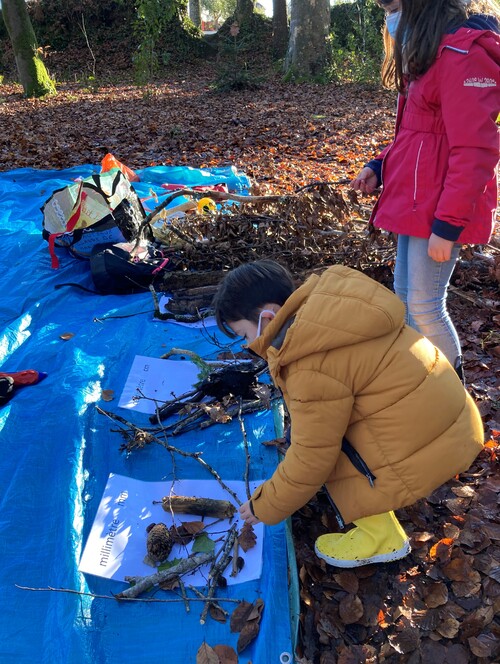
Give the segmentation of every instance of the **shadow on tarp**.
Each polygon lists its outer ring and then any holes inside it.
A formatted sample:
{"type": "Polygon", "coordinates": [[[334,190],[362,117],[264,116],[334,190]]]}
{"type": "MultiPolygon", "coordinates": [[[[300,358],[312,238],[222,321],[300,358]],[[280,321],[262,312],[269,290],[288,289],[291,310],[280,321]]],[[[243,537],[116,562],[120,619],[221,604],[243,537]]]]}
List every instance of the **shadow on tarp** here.
{"type": "MultiPolygon", "coordinates": [[[[33,591],[16,588],[63,588],[109,596],[124,590],[125,584],[78,573],[79,560],[110,472],[147,480],[173,479],[172,457],[161,446],[151,445],[128,456],[119,451],[122,439],[112,421],[96,412],[96,405],[119,414],[139,426],[148,424],[148,416],[116,407],[135,354],[158,357],[176,345],[212,359],[219,351],[200,330],[153,320],[150,295],[97,296],[73,288],[53,289],[56,284],[71,281],[92,287],[87,264],[60,250],[61,268],[53,271],[46,243],[41,238],[41,204],[57,189],[98,169],[88,165],[61,171],[16,170],[0,174],[0,220],[2,291],[0,306],[0,368],[6,372],[32,368],[49,374],[40,384],[19,389],[12,400],[0,410],[0,526],[1,596],[0,661],[33,664],[94,664],[135,663],[184,664],[194,661],[200,643],[236,645],[238,634],[231,634],[229,626],[210,619],[200,626],[201,603],[192,603],[189,614],[182,603],[119,603],[115,600],[53,591],[33,591]],[[114,390],[114,400],[108,403],[101,401],[101,390],[114,390]]],[[[288,589],[289,565],[284,524],[265,529],[263,572],[259,580],[230,587],[219,594],[252,602],[260,596],[266,604],[257,640],[240,656],[240,663],[279,664],[281,654],[293,650],[288,589]]],[[[185,434],[172,440],[176,446],[198,451],[227,479],[243,479],[245,459],[238,421],[185,434]]],[[[251,478],[269,477],[276,465],[276,451],[260,443],[276,436],[273,415],[269,412],[244,417],[251,455],[251,478]]],[[[194,460],[176,459],[176,477],[211,479],[194,460]]],[[[149,179],[156,185],[164,173],[157,166],[149,179]]],[[[155,597],[168,599],[172,595],[161,591],[155,597]]],[[[232,612],[232,604],[222,606],[232,612]]]]}

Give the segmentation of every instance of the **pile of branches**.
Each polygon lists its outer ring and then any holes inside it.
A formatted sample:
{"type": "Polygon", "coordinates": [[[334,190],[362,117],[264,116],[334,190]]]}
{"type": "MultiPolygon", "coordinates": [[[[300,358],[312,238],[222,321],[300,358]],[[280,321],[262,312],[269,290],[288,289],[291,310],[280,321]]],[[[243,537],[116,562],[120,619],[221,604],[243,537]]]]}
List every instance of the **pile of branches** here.
{"type": "Polygon", "coordinates": [[[223,272],[250,261],[265,258],[277,259],[295,275],[300,275],[338,263],[354,267],[385,283],[391,280],[390,267],[396,254],[393,237],[368,227],[369,208],[361,206],[354,191],[341,189],[328,183],[312,183],[293,195],[248,197],[248,201],[237,204],[223,203],[217,211],[168,219],[153,229],[157,241],[175,251],[179,269],[200,272],[223,272]]]}

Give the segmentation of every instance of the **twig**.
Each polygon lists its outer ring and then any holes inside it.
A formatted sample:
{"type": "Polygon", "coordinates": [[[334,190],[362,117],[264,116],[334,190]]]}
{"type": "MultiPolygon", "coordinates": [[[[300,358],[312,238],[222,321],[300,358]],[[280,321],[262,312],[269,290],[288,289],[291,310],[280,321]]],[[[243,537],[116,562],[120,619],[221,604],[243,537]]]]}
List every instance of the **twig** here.
{"type": "Polygon", "coordinates": [[[106,416],[111,419],[125,425],[134,431],[147,437],[151,441],[160,445],[170,452],[174,452],[182,456],[196,460],[200,464],[217,480],[224,490],[230,494],[240,507],[242,503],[236,493],[226,485],[216,470],[201,458],[201,452],[190,453],[170,445],[166,442],[161,440],[154,435],[149,433],[129,422],[117,414],[106,411],[96,405],[97,411],[101,414],[106,416]]]}
{"type": "MultiPolygon", "coordinates": [[[[215,561],[209,573],[210,583],[207,594],[207,598],[213,598],[218,582],[219,577],[223,574],[231,559],[231,554],[235,538],[237,533],[236,528],[236,524],[232,525],[228,533],[224,544],[221,550],[221,556],[219,562],[215,561]]],[[[200,619],[200,624],[205,624],[207,614],[209,608],[209,604],[205,604],[200,619]]]]}
{"type": "Polygon", "coordinates": [[[179,580],[179,586],[182,598],[184,602],[185,606],[186,612],[190,613],[190,609],[189,600],[186,594],[186,589],[184,584],[182,580],[180,578],[179,580]]]}
{"type": "Polygon", "coordinates": [[[239,570],[238,566],[239,548],[239,541],[237,537],[236,537],[234,541],[233,549],[232,564],[232,568],[231,577],[235,577],[238,574],[239,570]]]}
{"type": "MultiPolygon", "coordinates": [[[[103,595],[66,588],[42,587],[27,587],[16,584],[14,584],[15,587],[22,590],[36,592],[60,592],[79,595],[99,599],[113,600],[116,601],[116,595],[103,595]]],[[[128,598],[128,601],[146,602],[167,603],[179,603],[185,601],[182,598],[174,599],[140,598],[128,598]]],[[[187,597],[188,602],[196,601],[211,602],[211,599],[205,597],[200,593],[201,596],[196,598],[187,597]]],[[[217,602],[223,602],[240,603],[241,600],[233,598],[218,597],[217,602]]]]}
{"type": "Polygon", "coordinates": [[[153,574],[142,577],[135,577],[135,584],[129,588],[116,595],[116,599],[120,600],[134,598],[158,584],[166,582],[193,570],[213,560],[213,553],[199,553],[190,558],[183,559],[177,564],[166,570],[158,571],[153,574]]]}
{"type": "Polygon", "coordinates": [[[240,398],[238,414],[238,419],[240,424],[240,428],[242,433],[244,447],[246,458],[244,478],[247,498],[249,501],[251,497],[251,493],[249,485],[249,477],[250,457],[247,437],[243,419],[241,415],[242,413],[242,399],[240,398]]]}
{"type": "Polygon", "coordinates": [[[206,597],[196,588],[192,586],[189,586],[189,589],[193,591],[197,596],[197,598],[201,600],[202,598],[205,602],[209,602],[209,606],[213,606],[223,613],[225,616],[229,616],[228,612],[223,609],[218,603],[218,601],[216,601],[212,598],[206,597]]]}
{"type": "Polygon", "coordinates": [[[350,184],[351,180],[346,178],[335,181],[315,181],[305,185],[295,190],[295,194],[307,189],[316,187],[321,186],[334,186],[346,184],[350,184]]]}

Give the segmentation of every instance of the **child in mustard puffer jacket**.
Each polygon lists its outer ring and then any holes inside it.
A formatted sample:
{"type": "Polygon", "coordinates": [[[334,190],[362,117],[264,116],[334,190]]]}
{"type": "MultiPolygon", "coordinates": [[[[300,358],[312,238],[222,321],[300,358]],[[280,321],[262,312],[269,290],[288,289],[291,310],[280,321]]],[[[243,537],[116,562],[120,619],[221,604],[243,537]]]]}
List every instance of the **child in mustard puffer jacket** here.
{"type": "Polygon", "coordinates": [[[395,294],[362,273],[343,266],[332,266],[319,276],[313,275],[297,290],[288,271],[274,261],[263,260],[238,267],[226,275],[213,301],[218,325],[227,335],[244,337],[251,350],[267,360],[272,379],[282,392],[291,420],[291,445],[272,477],[261,485],[240,509],[241,518],[250,523],[275,524],[291,515],[325,485],[340,527],[353,521],[355,527],[346,533],[322,535],[316,542],[316,553],[333,566],[346,567],[396,560],[410,551],[409,541],[393,511],[430,494],[434,489],[458,473],[466,471],[483,446],[483,429],[480,414],[447,358],[421,334],[405,324],[405,307],[395,294]]]}

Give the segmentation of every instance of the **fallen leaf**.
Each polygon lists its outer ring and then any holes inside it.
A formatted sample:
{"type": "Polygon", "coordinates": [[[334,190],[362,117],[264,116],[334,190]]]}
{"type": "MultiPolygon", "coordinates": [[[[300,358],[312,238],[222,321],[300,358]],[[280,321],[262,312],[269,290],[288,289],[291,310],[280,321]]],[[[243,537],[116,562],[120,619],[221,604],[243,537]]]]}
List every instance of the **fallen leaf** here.
{"type": "Polygon", "coordinates": [[[341,599],[339,603],[339,613],[340,617],[345,624],[350,624],[358,622],[363,615],[364,610],[363,605],[359,597],[356,595],[349,594],[341,599]]]}
{"type": "Polygon", "coordinates": [[[237,644],[237,652],[240,653],[248,647],[255,639],[258,635],[260,629],[260,625],[257,621],[253,621],[245,624],[243,628],[240,633],[237,644]]]}
{"type": "Polygon", "coordinates": [[[196,537],[195,537],[193,545],[191,551],[193,553],[198,553],[202,552],[207,553],[214,551],[215,547],[215,542],[205,533],[203,533],[196,537]]]}
{"type": "Polygon", "coordinates": [[[191,535],[194,535],[204,530],[205,524],[201,521],[190,521],[188,522],[181,522],[181,525],[185,532],[191,535]]]}
{"type": "Polygon", "coordinates": [[[430,608],[435,608],[443,605],[447,603],[448,599],[448,590],[447,586],[443,583],[435,583],[430,586],[424,596],[424,600],[426,605],[430,608]]]}
{"type": "Polygon", "coordinates": [[[245,553],[249,550],[255,547],[257,540],[254,530],[251,524],[247,524],[245,523],[240,532],[238,539],[238,543],[241,548],[245,553]]]}
{"type": "Polygon", "coordinates": [[[487,659],[491,661],[491,657],[496,653],[498,653],[500,644],[498,638],[496,638],[491,634],[482,634],[478,637],[472,637],[467,640],[469,646],[473,654],[477,657],[487,659]]]}
{"type": "Polygon", "coordinates": [[[240,632],[243,628],[247,621],[248,617],[253,609],[253,605],[246,601],[242,601],[234,610],[231,616],[230,622],[230,626],[231,632],[240,632]]]}
{"type": "Polygon", "coordinates": [[[73,333],[68,332],[60,335],[60,339],[67,341],[68,340],[74,337],[76,335],[73,333]]]}
{"type": "Polygon", "coordinates": [[[452,548],[455,541],[451,538],[443,538],[431,547],[429,554],[431,560],[439,560],[440,562],[444,562],[449,560],[451,556],[452,548]]]}
{"type": "Polygon", "coordinates": [[[355,573],[348,571],[343,571],[338,574],[334,574],[333,577],[338,585],[344,590],[349,593],[355,595],[357,594],[359,587],[359,583],[358,578],[355,573]]]}
{"type": "Polygon", "coordinates": [[[220,664],[219,658],[216,652],[207,644],[204,641],[197,652],[196,659],[196,664],[220,664]]]}
{"type": "Polygon", "coordinates": [[[101,399],[108,402],[113,400],[114,398],[114,390],[102,390],[101,393],[101,399]]]}
{"type": "MultiPolygon", "coordinates": [[[[223,623],[223,624],[227,622],[227,617],[225,613],[221,609],[219,606],[211,604],[209,608],[209,613],[212,618],[218,622],[223,623]]],[[[217,653],[217,646],[214,646],[214,649],[217,653]]]]}
{"type": "Polygon", "coordinates": [[[399,653],[404,654],[415,651],[419,647],[420,639],[420,629],[413,627],[407,627],[397,634],[389,636],[389,641],[392,647],[399,653]]]}
{"type": "Polygon", "coordinates": [[[445,638],[452,639],[457,635],[460,628],[460,623],[455,617],[449,616],[435,629],[439,634],[445,638]]]}
{"type": "Polygon", "coordinates": [[[232,647],[225,645],[217,645],[213,647],[213,649],[219,657],[220,664],[238,664],[238,657],[236,651],[232,647]]]}

